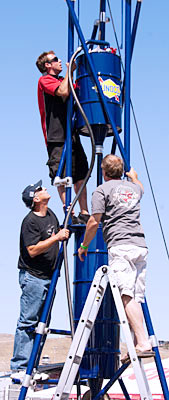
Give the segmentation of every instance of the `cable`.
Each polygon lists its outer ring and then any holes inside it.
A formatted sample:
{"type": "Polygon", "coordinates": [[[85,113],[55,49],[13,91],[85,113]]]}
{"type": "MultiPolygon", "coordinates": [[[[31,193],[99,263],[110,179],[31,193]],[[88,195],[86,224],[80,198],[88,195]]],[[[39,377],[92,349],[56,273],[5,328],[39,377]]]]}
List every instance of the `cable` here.
{"type": "Polygon", "coordinates": [[[139,141],[143,158],[148,179],[152,195],[156,211],[158,220],[159,222],[161,233],[163,238],[164,244],[168,258],[169,260],[169,252],[165,237],[161,221],[159,213],[158,208],[156,201],[152,184],[148,168],[146,160],[142,143],[139,131],[135,114],[132,102],[130,101],[133,114],[133,116],[139,141]]]}
{"type": "MultiPolygon", "coordinates": [[[[153,188],[149,172],[148,168],[144,151],[138,126],[135,113],[133,104],[130,98],[130,102],[134,120],[135,125],[142,154],[149,183],[153,199],[155,208],[156,211],[159,224],[163,240],[167,255],[167,256],[169,260],[169,252],[165,237],[164,231],[162,225],[161,220],[158,209],[157,203],[155,197],[153,188]]],[[[120,49],[116,32],[112,14],[110,6],[109,0],[107,0],[110,14],[111,19],[114,32],[115,38],[119,53],[120,56],[123,73],[124,73],[124,68],[121,55],[120,49]]]]}
{"type": "Polygon", "coordinates": [[[74,98],[81,113],[84,120],[85,120],[87,128],[88,128],[89,135],[91,139],[92,150],[92,154],[90,166],[87,174],[84,180],[82,185],[74,199],[66,217],[64,226],[68,224],[68,222],[71,212],[79,197],[82,191],[86,185],[88,180],[89,179],[94,166],[95,158],[95,141],[92,129],[90,125],[87,117],[80,103],[73,86],[71,75],[71,70],[72,64],[76,56],[81,52],[82,48],[81,46],[80,46],[73,55],[70,61],[69,68],[69,82],[72,93],[74,98]]]}
{"type": "MultiPolygon", "coordinates": [[[[69,219],[72,211],[82,191],[86,185],[93,169],[95,160],[95,142],[93,132],[85,113],[84,112],[78,99],[73,86],[71,74],[72,74],[72,64],[74,60],[78,53],[80,53],[82,49],[80,46],[72,56],[69,65],[69,82],[70,86],[73,96],[82,115],[86,123],[91,140],[92,148],[92,155],[89,169],[87,174],[83,182],[83,183],[74,199],[70,207],[66,216],[64,224],[64,228],[67,229],[69,219]]],[[[67,243],[66,240],[63,244],[64,257],[65,273],[66,284],[68,303],[69,314],[72,337],[74,336],[74,331],[73,314],[71,296],[70,286],[69,271],[68,265],[67,248],[67,243]]]]}
{"type": "Polygon", "coordinates": [[[116,42],[117,46],[121,61],[122,68],[123,70],[123,74],[124,72],[124,67],[122,61],[120,47],[119,45],[117,36],[115,27],[113,18],[110,5],[109,0],[107,0],[109,9],[110,16],[114,32],[116,42]]]}

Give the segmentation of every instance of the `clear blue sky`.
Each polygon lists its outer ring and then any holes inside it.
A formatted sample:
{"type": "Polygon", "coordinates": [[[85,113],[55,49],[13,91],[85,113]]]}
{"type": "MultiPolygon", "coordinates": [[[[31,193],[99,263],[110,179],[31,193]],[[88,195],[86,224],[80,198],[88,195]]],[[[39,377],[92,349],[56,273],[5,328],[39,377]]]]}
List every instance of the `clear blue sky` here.
{"type": "MultiPolygon", "coordinates": [[[[47,160],[47,154],[41,129],[37,100],[37,82],[40,76],[35,64],[37,57],[44,51],[55,50],[57,55],[63,60],[63,73],[65,73],[65,63],[67,59],[67,8],[65,0],[58,0],[47,3],[43,0],[24,2],[20,0],[16,2],[3,2],[1,8],[1,94],[0,98],[1,120],[1,230],[1,255],[0,260],[1,268],[0,291],[0,332],[14,333],[19,310],[19,300],[20,292],[18,281],[17,261],[19,252],[19,234],[21,222],[27,211],[21,199],[21,193],[28,184],[36,182],[41,178],[51,194],[50,206],[56,213],[60,221],[63,222],[63,211],[55,188],[51,187],[48,175],[47,160]]],[[[168,77],[169,65],[169,28],[168,21],[169,7],[168,0],[161,2],[153,2],[143,1],[132,62],[132,98],[155,194],[167,242],[169,246],[168,201],[169,195],[168,176],[169,158],[168,154],[169,144],[169,81],[168,77]]],[[[131,164],[137,171],[145,187],[145,193],[142,203],[142,211],[141,218],[144,229],[149,250],[147,281],[147,299],[156,334],[159,339],[169,340],[168,300],[169,296],[169,265],[158,223],[154,206],[134,125],[131,117],[131,164]]],[[[68,315],[65,291],[64,270],[57,286],[57,296],[53,313],[52,327],[59,328],[69,328],[68,315]]],[[[86,39],[90,38],[94,20],[98,18],[99,0],[82,0],[81,5],[81,24],[86,39]]],[[[110,1],[118,33],[120,29],[120,2],[110,1]]],[[[96,175],[95,170],[88,184],[88,202],[90,207],[91,193],[96,184],[96,175]]],[[[107,30],[106,39],[110,42],[112,47],[116,47],[111,23],[106,26],[107,30]]],[[[71,281],[73,268],[73,239],[69,245],[71,281]]],[[[110,152],[111,142],[108,138],[105,142],[104,155],[110,152]]],[[[88,138],[83,141],[86,152],[90,156],[90,142],[88,138]]],[[[135,1],[133,1],[133,11],[135,8],[135,1]]]]}

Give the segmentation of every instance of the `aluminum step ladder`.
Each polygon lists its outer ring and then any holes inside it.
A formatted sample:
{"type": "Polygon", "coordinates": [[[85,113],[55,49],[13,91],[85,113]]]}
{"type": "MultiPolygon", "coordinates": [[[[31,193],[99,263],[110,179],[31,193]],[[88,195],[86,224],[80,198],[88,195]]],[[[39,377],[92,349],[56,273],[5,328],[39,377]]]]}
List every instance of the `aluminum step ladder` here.
{"type": "Polygon", "coordinates": [[[100,307],[108,284],[109,282],[112,293],[123,331],[128,350],[138,386],[141,398],[141,400],[152,400],[152,397],[142,362],[140,358],[138,359],[126,315],[118,287],[117,288],[115,277],[111,267],[104,265],[99,268],[96,272],[83,309],[72,343],[59,380],[53,400],[68,400],[71,392],[85,349],[87,343],[100,307]]]}

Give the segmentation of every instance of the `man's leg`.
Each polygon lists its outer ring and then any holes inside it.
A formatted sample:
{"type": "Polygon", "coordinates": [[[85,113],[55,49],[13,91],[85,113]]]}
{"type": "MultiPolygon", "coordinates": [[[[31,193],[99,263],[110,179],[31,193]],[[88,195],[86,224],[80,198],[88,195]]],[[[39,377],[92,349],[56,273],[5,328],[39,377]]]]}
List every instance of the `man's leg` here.
{"type": "MultiPolygon", "coordinates": [[[[88,210],[87,201],[87,191],[85,186],[84,189],[83,189],[79,198],[79,202],[80,208],[82,214],[89,214],[88,210]]],[[[83,180],[80,180],[74,184],[74,189],[76,194],[77,194],[83,182],[83,180]]]]}
{"type": "Polygon", "coordinates": [[[58,189],[58,192],[61,200],[63,204],[64,206],[65,204],[65,200],[66,202],[65,198],[66,200],[65,187],[64,186],[60,186],[56,189],[58,189]]]}
{"type": "Polygon", "coordinates": [[[34,333],[28,332],[28,327],[35,327],[39,320],[45,298],[50,284],[50,280],[42,280],[31,275],[28,272],[20,270],[20,284],[22,292],[20,303],[20,316],[18,320],[15,337],[14,345],[14,349],[13,356],[11,360],[11,369],[14,370],[26,369],[31,353],[33,345],[34,339],[34,333]]]}
{"type": "MultiPolygon", "coordinates": [[[[56,176],[60,161],[61,158],[64,145],[63,143],[49,143],[47,147],[49,158],[47,164],[49,168],[49,175],[51,179],[52,183],[53,182],[56,176]]],[[[58,193],[63,205],[64,211],[65,212],[66,195],[65,186],[63,185],[57,187],[58,193]]],[[[63,174],[61,175],[65,176],[65,171],[66,173],[65,166],[64,165],[63,174]]]]}
{"type": "Polygon", "coordinates": [[[130,326],[134,333],[136,342],[136,349],[142,352],[146,351],[151,350],[151,345],[149,341],[146,336],[143,325],[143,315],[141,307],[142,306],[133,299],[135,298],[130,298],[132,297],[126,295],[122,295],[122,299],[125,310],[130,326]]]}
{"type": "MultiPolygon", "coordinates": [[[[47,147],[49,158],[47,164],[49,168],[49,175],[51,179],[52,183],[56,176],[61,158],[63,150],[64,144],[62,143],[57,143],[51,142],[53,143],[48,143],[47,147]]],[[[63,185],[57,187],[60,198],[63,204],[65,204],[65,188],[63,185]]],[[[65,176],[65,166],[64,164],[63,172],[63,176],[65,176]]]]}
{"type": "MultiPolygon", "coordinates": [[[[76,195],[79,190],[88,172],[88,164],[86,155],[80,141],[79,137],[78,136],[73,138],[72,145],[72,173],[74,185],[74,188],[76,195]]],[[[79,198],[80,212],[79,217],[78,217],[80,222],[80,220],[82,215],[83,215],[82,219],[82,223],[86,223],[89,217],[87,202],[87,192],[86,187],[84,187],[79,198]]]]}
{"type": "MultiPolygon", "coordinates": [[[[128,320],[131,329],[134,333],[134,343],[137,350],[143,352],[151,350],[151,345],[149,341],[146,336],[143,325],[143,315],[140,303],[142,301],[144,301],[145,279],[145,261],[140,263],[140,252],[145,253],[144,256],[147,254],[147,250],[143,248],[137,248],[136,246],[124,245],[119,246],[115,246],[109,249],[109,264],[113,269],[118,287],[120,291],[123,303],[128,320]],[[139,285],[138,268],[138,261],[140,265],[139,269],[140,283],[139,285]],[[136,282],[138,283],[138,288],[135,294],[136,282]],[[137,301],[134,299],[136,294],[137,301]]],[[[126,359],[127,354],[123,359],[126,359]]]]}
{"type": "MultiPolygon", "coordinates": [[[[88,207],[87,206],[87,192],[86,187],[85,187],[82,192],[79,198],[80,214],[87,215],[85,216],[89,217],[88,207]]],[[[61,200],[63,204],[64,212],[65,210],[66,198],[66,194],[64,186],[60,186],[57,188],[61,200]]],[[[83,180],[79,181],[74,184],[74,189],[76,194],[77,194],[83,182],[83,180]]],[[[74,221],[78,223],[78,219],[79,218],[75,217],[74,221]]],[[[72,215],[74,215],[74,210],[72,210],[72,215]]],[[[82,222],[83,224],[83,221],[82,222]]]]}

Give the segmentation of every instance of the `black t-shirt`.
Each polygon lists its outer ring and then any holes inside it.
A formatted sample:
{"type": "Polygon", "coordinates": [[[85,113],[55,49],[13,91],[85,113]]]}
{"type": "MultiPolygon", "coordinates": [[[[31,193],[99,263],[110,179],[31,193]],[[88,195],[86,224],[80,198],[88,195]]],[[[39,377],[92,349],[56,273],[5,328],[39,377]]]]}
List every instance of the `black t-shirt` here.
{"type": "Polygon", "coordinates": [[[43,217],[35,215],[32,210],[24,219],[22,223],[20,237],[20,254],[18,262],[18,269],[25,269],[31,274],[39,278],[44,279],[51,279],[52,275],[59,249],[59,243],[57,242],[54,244],[47,250],[43,253],[33,258],[30,257],[26,247],[31,245],[35,245],[39,242],[51,237],[52,233],[57,233],[59,228],[59,224],[58,220],[53,212],[48,208],[46,216],[43,217]]]}
{"type": "Polygon", "coordinates": [[[61,96],[54,95],[64,78],[59,76],[55,75],[46,74],[39,79],[38,86],[38,100],[43,132],[46,139],[47,143],[53,142],[57,142],[64,143],[65,141],[66,130],[67,108],[67,101],[64,102],[61,96]],[[47,132],[47,137],[45,136],[47,132]]]}
{"type": "Polygon", "coordinates": [[[49,94],[45,93],[44,92],[46,111],[46,115],[47,137],[47,142],[63,142],[65,141],[66,129],[67,107],[66,103],[64,103],[61,97],[57,96],[54,97],[49,94]]]}

